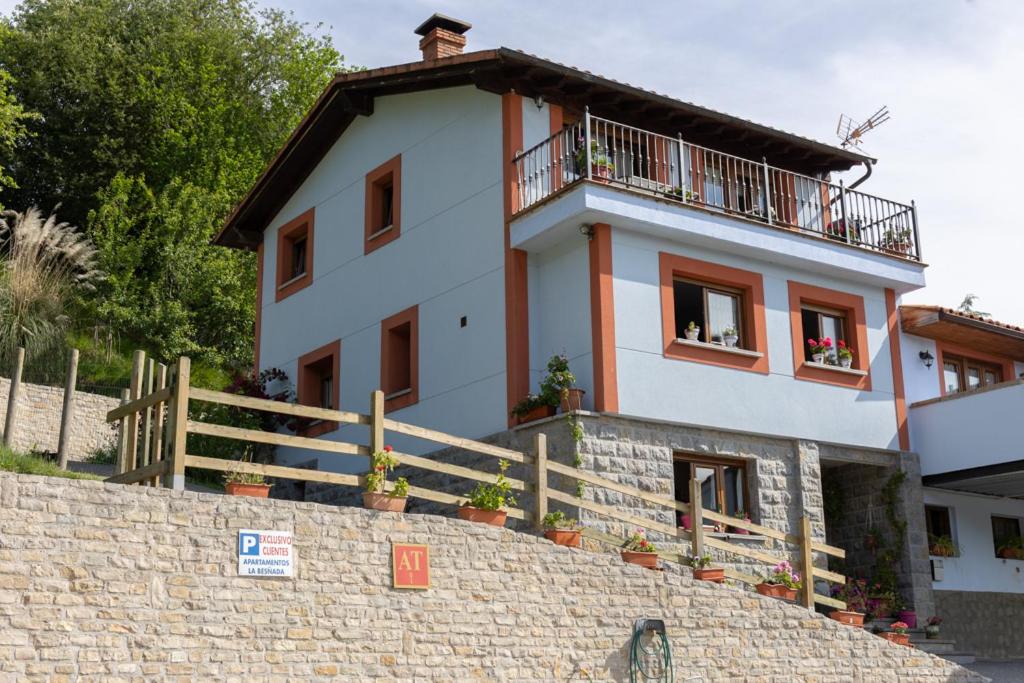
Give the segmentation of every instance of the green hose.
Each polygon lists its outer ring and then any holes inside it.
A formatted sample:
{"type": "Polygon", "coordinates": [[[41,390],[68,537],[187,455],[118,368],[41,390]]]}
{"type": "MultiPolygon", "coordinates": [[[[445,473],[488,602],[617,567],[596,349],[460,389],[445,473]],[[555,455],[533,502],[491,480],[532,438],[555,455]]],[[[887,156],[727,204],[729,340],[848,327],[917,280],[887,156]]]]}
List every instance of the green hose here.
{"type": "Polygon", "coordinates": [[[636,621],[630,651],[630,683],[640,683],[650,681],[658,683],[674,683],[674,675],[671,650],[663,622],[643,619],[636,621]],[[644,640],[648,633],[652,634],[646,646],[644,640]]]}

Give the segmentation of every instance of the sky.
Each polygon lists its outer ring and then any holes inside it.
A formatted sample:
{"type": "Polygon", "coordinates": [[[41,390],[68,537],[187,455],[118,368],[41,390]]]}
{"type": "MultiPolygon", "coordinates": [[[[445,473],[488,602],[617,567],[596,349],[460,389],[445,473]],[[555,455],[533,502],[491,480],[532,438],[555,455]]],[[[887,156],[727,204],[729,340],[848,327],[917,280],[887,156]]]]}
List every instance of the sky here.
{"type": "MultiPolygon", "coordinates": [[[[1012,0],[686,0],[637,2],[581,0],[499,2],[492,0],[259,0],[261,5],[292,10],[297,18],[329,34],[349,65],[376,67],[419,60],[415,27],[436,11],[473,23],[466,50],[511,47],[705,106],[829,143],[837,143],[834,130],[841,112],[860,120],[886,104],[893,118],[867,136],[861,150],[879,160],[872,177],[858,189],[897,201],[917,203],[928,287],[905,296],[903,301],[957,306],[967,293],[979,296],[974,306],[1001,321],[1024,325],[1024,171],[1024,114],[1024,1],[1012,0]]],[[[10,12],[16,2],[0,0],[0,13],[10,12]]],[[[862,174],[856,169],[844,175],[848,183],[862,174]]]]}

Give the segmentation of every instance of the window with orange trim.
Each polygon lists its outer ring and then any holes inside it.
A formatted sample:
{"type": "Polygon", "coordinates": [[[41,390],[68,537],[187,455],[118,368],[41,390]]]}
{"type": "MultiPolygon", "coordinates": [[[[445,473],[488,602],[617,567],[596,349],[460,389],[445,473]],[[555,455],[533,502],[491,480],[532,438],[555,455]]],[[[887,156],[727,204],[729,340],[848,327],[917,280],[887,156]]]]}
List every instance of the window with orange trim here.
{"type": "Polygon", "coordinates": [[[280,301],[311,284],[313,273],[313,238],[314,208],[278,228],[276,274],[276,301],[280,301]]]}
{"type": "Polygon", "coordinates": [[[367,254],[398,238],[401,228],[400,214],[401,202],[401,155],[398,155],[367,174],[365,182],[366,186],[365,213],[365,235],[364,254],[367,254]]]}
{"type": "MultiPolygon", "coordinates": [[[[297,402],[303,405],[335,410],[339,409],[340,340],[336,340],[299,358],[298,364],[297,402]]],[[[300,430],[302,436],[313,437],[338,429],[338,423],[332,421],[316,420],[310,422],[300,430]]]]}
{"type": "Polygon", "coordinates": [[[383,321],[381,325],[381,388],[385,395],[385,411],[390,412],[418,403],[418,306],[414,306],[383,321]]]}
{"type": "Polygon", "coordinates": [[[659,256],[664,352],[665,357],[724,366],[767,374],[768,366],[763,281],[761,274],[662,252],[659,256]]]}
{"type": "Polygon", "coordinates": [[[870,391],[871,387],[869,355],[867,351],[867,332],[863,297],[835,290],[789,281],[789,300],[795,377],[802,380],[813,381],[870,391]],[[831,344],[822,351],[821,363],[815,360],[815,351],[807,340],[823,340],[827,338],[831,344]],[[840,340],[853,354],[848,368],[842,365],[838,352],[840,340]]]}

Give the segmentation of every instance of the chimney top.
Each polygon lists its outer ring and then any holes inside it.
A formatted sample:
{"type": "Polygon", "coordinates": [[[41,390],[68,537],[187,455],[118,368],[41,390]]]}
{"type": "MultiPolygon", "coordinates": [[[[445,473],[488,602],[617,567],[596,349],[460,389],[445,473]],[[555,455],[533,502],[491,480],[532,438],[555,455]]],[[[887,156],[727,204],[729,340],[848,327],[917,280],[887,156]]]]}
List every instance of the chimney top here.
{"type": "Polygon", "coordinates": [[[462,35],[472,28],[472,24],[439,13],[435,13],[418,27],[414,31],[417,35],[426,36],[435,28],[440,28],[458,35],[462,35]]]}

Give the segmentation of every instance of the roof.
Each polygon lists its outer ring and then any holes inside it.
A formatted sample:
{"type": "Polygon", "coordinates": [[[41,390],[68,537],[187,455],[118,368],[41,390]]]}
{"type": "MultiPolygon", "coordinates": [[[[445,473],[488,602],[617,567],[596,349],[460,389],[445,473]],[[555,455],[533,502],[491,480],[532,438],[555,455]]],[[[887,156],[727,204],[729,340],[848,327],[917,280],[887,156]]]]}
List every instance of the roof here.
{"type": "Polygon", "coordinates": [[[512,90],[527,97],[538,97],[580,112],[588,106],[593,114],[668,135],[680,134],[688,141],[740,156],[766,157],[772,165],[810,174],[844,170],[875,160],[857,153],[620,82],[508,48],[465,53],[446,58],[337,74],[244,198],[230,214],[214,243],[255,250],[262,232],[357,115],[372,115],[374,97],[470,84],[498,95],[512,90]]]}
{"type": "Polygon", "coordinates": [[[900,305],[901,328],[907,333],[946,342],[1024,362],[1024,327],[1000,322],[975,314],[944,307],[931,305],[900,305]]]}

